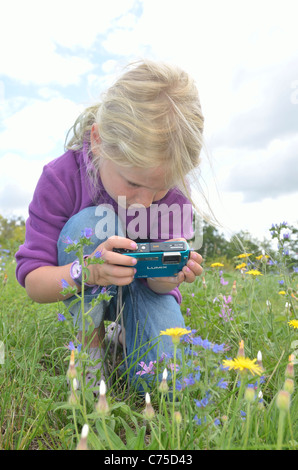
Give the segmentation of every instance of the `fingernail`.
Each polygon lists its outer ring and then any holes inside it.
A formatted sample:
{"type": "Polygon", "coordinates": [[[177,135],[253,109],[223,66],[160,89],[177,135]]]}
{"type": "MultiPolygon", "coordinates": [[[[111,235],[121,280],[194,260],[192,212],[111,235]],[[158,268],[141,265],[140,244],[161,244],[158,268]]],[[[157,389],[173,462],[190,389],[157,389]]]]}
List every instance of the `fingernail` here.
{"type": "Polygon", "coordinates": [[[130,246],[134,249],[137,249],[137,244],[135,242],[131,242],[130,246]]]}
{"type": "Polygon", "coordinates": [[[189,266],[193,267],[195,263],[193,261],[189,261],[189,266]]]}
{"type": "Polygon", "coordinates": [[[132,257],[131,261],[133,265],[137,263],[137,259],[133,258],[132,257]]]}

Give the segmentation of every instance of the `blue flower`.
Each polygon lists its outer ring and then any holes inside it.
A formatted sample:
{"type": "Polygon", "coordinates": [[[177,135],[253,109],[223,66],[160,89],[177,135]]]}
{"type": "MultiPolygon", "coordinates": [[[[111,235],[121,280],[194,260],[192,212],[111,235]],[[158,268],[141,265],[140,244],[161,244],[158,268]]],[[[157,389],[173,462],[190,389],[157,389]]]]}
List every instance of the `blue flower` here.
{"type": "Polygon", "coordinates": [[[62,322],[66,320],[65,316],[63,314],[59,313],[57,314],[58,320],[58,321],[62,321],[62,322]]]}
{"type": "Polygon", "coordinates": [[[228,386],[228,382],[223,379],[222,380],[221,378],[217,384],[218,387],[224,389],[226,389],[228,386]]]}
{"type": "Polygon", "coordinates": [[[85,229],[81,231],[81,237],[90,238],[91,238],[93,232],[91,228],[85,228],[85,229]]]}
{"type": "MultiPolygon", "coordinates": [[[[73,341],[70,341],[67,347],[70,350],[74,350],[75,352],[76,348],[76,346],[75,348],[73,341]]],[[[81,350],[82,345],[80,344],[78,344],[77,349],[78,352],[82,351],[81,350]]]]}
{"type": "MultiPolygon", "coordinates": [[[[197,425],[201,425],[202,424],[202,420],[200,417],[199,419],[197,415],[194,416],[194,421],[195,421],[197,425]]],[[[206,423],[207,419],[206,420],[206,415],[204,418],[204,423],[206,423]]]]}
{"type": "Polygon", "coordinates": [[[69,285],[68,282],[64,279],[61,280],[62,288],[66,288],[70,286],[69,285]]]}

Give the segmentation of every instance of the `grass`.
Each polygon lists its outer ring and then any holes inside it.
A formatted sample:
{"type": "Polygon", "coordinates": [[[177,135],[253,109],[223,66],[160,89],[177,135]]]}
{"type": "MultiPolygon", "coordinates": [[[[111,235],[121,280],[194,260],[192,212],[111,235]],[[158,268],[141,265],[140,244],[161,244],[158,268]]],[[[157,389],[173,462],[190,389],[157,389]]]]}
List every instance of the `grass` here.
{"type": "MultiPolygon", "coordinates": [[[[69,403],[69,389],[66,381],[70,352],[66,345],[75,338],[71,321],[59,322],[56,314],[63,311],[62,304],[40,305],[31,301],[14,278],[15,262],[8,257],[5,268],[7,282],[0,276],[0,340],[3,344],[5,355],[0,368],[0,449],[25,449],[58,450],[75,449],[79,442],[83,425],[88,422],[88,448],[95,449],[156,450],[244,449],[253,450],[283,449],[298,450],[298,407],[296,390],[292,389],[294,379],[290,363],[296,363],[298,354],[298,329],[291,327],[288,322],[297,318],[297,274],[282,264],[269,266],[260,260],[255,266],[263,275],[241,274],[238,270],[225,272],[225,267],[205,267],[204,275],[193,284],[182,285],[183,302],[182,309],[187,326],[197,331],[191,335],[192,355],[184,356],[178,370],[167,363],[158,365],[160,374],[166,366],[168,374],[163,391],[159,390],[159,382],[153,386],[148,403],[131,389],[127,392],[126,381],[118,378],[107,392],[107,407],[96,407],[98,401],[89,390],[75,391],[78,401],[74,404],[69,403]],[[244,343],[244,356],[253,360],[261,350],[263,369],[261,375],[235,370],[223,370],[223,360],[239,358],[239,345],[242,339],[244,343]],[[167,388],[174,389],[176,401],[169,400],[167,388]],[[237,293],[231,288],[235,280],[237,293]],[[282,281],[285,294],[280,294],[282,281]]],[[[180,342],[177,348],[184,350],[185,343],[180,342]]]]}

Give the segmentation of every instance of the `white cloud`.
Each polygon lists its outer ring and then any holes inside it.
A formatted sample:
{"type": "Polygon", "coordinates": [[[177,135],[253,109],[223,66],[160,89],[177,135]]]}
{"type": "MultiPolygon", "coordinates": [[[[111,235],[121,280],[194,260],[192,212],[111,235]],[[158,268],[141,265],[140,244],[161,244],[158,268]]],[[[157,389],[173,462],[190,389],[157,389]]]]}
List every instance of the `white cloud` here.
{"type": "Polygon", "coordinates": [[[76,104],[72,101],[61,97],[57,97],[46,101],[34,99],[28,100],[28,104],[5,119],[4,123],[5,129],[0,134],[0,148],[4,151],[16,151],[26,155],[28,159],[50,155],[59,143],[62,151],[66,133],[73,124],[78,114],[82,111],[82,107],[76,104]]]}
{"type": "Polygon", "coordinates": [[[48,158],[35,161],[30,161],[19,154],[15,153],[6,153],[0,160],[1,175],[0,176],[0,213],[5,216],[8,216],[15,213],[20,214],[26,218],[28,206],[32,198],[33,192],[40,176],[44,165],[48,162],[48,158]]]}
{"type": "Polygon", "coordinates": [[[91,55],[95,52],[94,45],[98,36],[106,33],[113,25],[116,18],[126,14],[134,4],[134,0],[112,0],[108,2],[100,0],[88,0],[83,4],[77,0],[70,0],[43,2],[36,0],[17,0],[13,2],[6,2],[3,9],[0,33],[0,43],[5,46],[1,50],[0,73],[25,83],[47,84],[56,83],[63,85],[77,84],[81,76],[93,70],[91,55]]]}

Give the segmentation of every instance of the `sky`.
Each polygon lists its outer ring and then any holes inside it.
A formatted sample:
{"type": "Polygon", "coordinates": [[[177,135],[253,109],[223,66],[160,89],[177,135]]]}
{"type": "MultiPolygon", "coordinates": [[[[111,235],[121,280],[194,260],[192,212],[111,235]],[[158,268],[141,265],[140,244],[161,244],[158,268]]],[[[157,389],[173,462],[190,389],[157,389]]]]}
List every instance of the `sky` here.
{"type": "Polygon", "coordinates": [[[252,0],[248,3],[241,0],[86,0],[82,2],[75,0],[32,0],[8,2],[0,0],[0,214],[5,217],[20,216],[27,218],[29,205],[38,179],[45,164],[63,154],[65,135],[83,109],[99,99],[100,95],[127,63],[136,59],[146,58],[175,64],[183,68],[193,76],[197,83],[205,121],[205,148],[202,154],[202,184],[208,200],[225,233],[245,231],[259,240],[270,237],[269,229],[273,223],[287,222],[296,226],[298,218],[298,37],[296,0],[252,0]]]}

